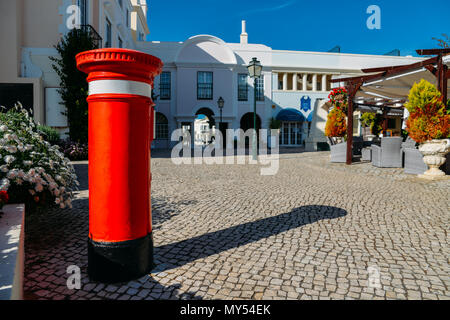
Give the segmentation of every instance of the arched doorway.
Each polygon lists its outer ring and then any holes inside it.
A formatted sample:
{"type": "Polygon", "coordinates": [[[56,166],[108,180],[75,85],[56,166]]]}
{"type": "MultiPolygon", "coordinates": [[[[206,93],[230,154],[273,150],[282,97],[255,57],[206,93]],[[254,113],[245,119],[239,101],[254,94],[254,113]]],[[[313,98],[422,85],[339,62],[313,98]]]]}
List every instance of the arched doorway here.
{"type": "MultiPolygon", "coordinates": [[[[254,127],[254,116],[253,112],[251,112],[244,114],[241,118],[240,123],[240,127],[244,132],[244,133],[249,129],[253,129],[254,127]]],[[[256,113],[256,121],[257,143],[259,146],[259,131],[261,128],[261,118],[256,113]]],[[[248,137],[245,140],[245,148],[249,147],[250,142],[248,137]]]]}
{"type": "Polygon", "coordinates": [[[163,114],[159,112],[156,112],[156,116],[155,123],[156,127],[155,128],[155,139],[158,140],[167,140],[168,138],[168,121],[167,117],[163,114]]]}
{"type": "Polygon", "coordinates": [[[215,124],[214,113],[211,109],[207,108],[201,108],[195,113],[194,128],[194,145],[206,145],[210,143],[213,139],[215,132],[215,124]]]}
{"type": "Polygon", "coordinates": [[[208,122],[211,128],[214,126],[215,126],[215,122],[214,113],[211,109],[207,108],[203,107],[205,108],[200,108],[196,113],[195,115],[197,116],[202,115],[206,116],[208,118],[208,122]]]}
{"type": "MultiPolygon", "coordinates": [[[[254,127],[254,123],[253,114],[254,113],[250,112],[245,114],[241,117],[240,124],[240,128],[244,130],[244,132],[248,130],[249,129],[253,129],[254,127]]],[[[256,128],[259,132],[259,129],[261,129],[261,121],[260,117],[256,114],[256,128]]]]}
{"type": "Polygon", "coordinates": [[[168,119],[164,114],[160,112],[156,112],[155,114],[155,118],[154,137],[152,144],[152,148],[162,149],[163,148],[169,148],[169,126],[168,119]]]}

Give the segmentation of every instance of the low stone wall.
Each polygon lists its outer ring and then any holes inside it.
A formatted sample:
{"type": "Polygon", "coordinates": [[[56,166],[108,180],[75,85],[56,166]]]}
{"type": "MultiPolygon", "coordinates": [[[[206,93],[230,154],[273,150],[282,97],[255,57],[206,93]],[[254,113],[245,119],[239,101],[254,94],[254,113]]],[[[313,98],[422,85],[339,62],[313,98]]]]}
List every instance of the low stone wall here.
{"type": "Polygon", "coordinates": [[[0,265],[0,300],[23,300],[23,294],[24,257],[24,241],[25,233],[24,229],[25,207],[23,204],[13,204],[4,206],[3,210],[4,214],[0,218],[0,252],[1,256],[0,265]]]}

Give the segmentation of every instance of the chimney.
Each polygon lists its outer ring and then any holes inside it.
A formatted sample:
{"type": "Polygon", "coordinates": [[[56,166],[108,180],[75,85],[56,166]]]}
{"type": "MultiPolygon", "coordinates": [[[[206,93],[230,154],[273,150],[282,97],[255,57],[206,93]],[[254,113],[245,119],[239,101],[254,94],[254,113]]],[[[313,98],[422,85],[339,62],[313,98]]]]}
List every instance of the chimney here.
{"type": "Polygon", "coordinates": [[[248,34],[246,32],[246,21],[244,20],[242,20],[242,32],[240,36],[240,43],[243,44],[248,44],[248,34]]]}

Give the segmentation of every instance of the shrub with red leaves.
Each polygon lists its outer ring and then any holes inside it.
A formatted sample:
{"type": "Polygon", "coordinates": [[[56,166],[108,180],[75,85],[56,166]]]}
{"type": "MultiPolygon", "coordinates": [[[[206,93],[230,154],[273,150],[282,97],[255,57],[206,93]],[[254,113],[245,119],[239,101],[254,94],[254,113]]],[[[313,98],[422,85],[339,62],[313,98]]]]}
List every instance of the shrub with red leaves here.
{"type": "Polygon", "coordinates": [[[444,103],[442,103],[442,99],[437,99],[426,105],[421,108],[417,108],[415,112],[411,113],[406,123],[408,133],[413,140],[420,143],[434,139],[444,139],[449,137],[450,133],[450,114],[447,114],[447,109],[444,103]]]}

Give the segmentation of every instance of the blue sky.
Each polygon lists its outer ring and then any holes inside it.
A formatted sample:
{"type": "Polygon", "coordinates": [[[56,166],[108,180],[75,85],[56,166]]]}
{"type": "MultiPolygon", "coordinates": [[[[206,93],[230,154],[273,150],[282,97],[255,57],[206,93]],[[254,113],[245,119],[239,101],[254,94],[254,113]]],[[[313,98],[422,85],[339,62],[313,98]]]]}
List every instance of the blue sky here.
{"type": "Polygon", "coordinates": [[[341,53],[383,54],[398,48],[402,55],[416,55],[414,49],[438,47],[432,37],[442,38],[441,33],[450,34],[450,0],[408,0],[292,0],[229,0],[225,1],[209,0],[150,0],[148,18],[151,33],[146,40],[169,41],[183,41],[196,34],[208,34],[216,36],[227,42],[238,42],[241,29],[241,20],[247,20],[247,31],[250,43],[261,43],[276,49],[286,50],[327,51],[337,45],[341,46],[341,53]],[[370,5],[378,5],[381,11],[381,30],[369,30],[365,24],[370,15],[365,12],[370,5]]]}

